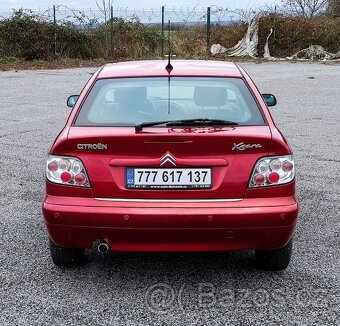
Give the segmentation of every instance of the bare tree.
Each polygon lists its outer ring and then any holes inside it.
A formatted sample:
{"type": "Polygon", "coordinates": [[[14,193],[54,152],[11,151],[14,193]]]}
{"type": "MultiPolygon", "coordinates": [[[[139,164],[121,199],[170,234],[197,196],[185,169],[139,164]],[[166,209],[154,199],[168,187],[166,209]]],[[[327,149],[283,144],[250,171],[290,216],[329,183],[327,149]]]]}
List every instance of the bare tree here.
{"type": "Polygon", "coordinates": [[[107,23],[109,19],[110,15],[111,8],[113,4],[113,0],[100,0],[102,1],[95,0],[96,2],[96,4],[99,10],[102,14],[104,19],[104,33],[105,37],[106,49],[107,54],[113,50],[111,45],[111,50],[110,47],[110,38],[109,27],[107,23]]]}
{"type": "Polygon", "coordinates": [[[326,9],[330,0],[282,0],[284,7],[287,8],[296,14],[302,15],[306,18],[310,18],[316,15],[325,9],[326,9]]]}
{"type": "Polygon", "coordinates": [[[105,24],[106,24],[110,15],[111,6],[113,5],[113,0],[103,0],[99,2],[96,0],[96,4],[99,10],[103,15],[105,24]]]}

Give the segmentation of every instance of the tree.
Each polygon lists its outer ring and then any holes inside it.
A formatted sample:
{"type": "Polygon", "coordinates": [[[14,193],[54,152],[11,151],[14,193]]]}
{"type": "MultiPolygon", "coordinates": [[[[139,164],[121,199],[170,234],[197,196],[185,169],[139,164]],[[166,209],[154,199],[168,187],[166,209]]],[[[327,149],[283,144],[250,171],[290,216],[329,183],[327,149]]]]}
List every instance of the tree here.
{"type": "Polygon", "coordinates": [[[336,16],[340,17],[340,0],[330,0],[327,2],[329,2],[327,10],[328,12],[336,16]]]}
{"type": "Polygon", "coordinates": [[[285,8],[287,8],[292,11],[292,13],[304,16],[305,18],[309,18],[313,17],[327,8],[328,5],[331,0],[282,0],[283,4],[285,8]]]}
{"type": "Polygon", "coordinates": [[[99,2],[96,0],[96,3],[99,10],[102,14],[104,19],[104,32],[106,48],[106,55],[110,55],[109,54],[113,55],[113,24],[112,20],[111,22],[110,30],[109,27],[108,22],[110,15],[111,8],[113,4],[113,0],[102,0],[99,2]]]}
{"type": "Polygon", "coordinates": [[[99,10],[103,15],[105,24],[106,24],[110,15],[111,5],[112,7],[113,1],[111,0],[102,0],[100,3],[96,0],[96,4],[99,10]]]}

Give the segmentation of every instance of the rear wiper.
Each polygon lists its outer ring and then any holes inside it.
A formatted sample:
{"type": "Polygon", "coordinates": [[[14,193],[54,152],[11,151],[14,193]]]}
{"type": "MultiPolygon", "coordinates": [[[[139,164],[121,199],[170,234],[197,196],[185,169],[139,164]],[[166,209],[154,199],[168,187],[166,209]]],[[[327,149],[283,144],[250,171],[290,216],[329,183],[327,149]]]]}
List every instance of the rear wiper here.
{"type": "Polygon", "coordinates": [[[136,132],[141,131],[142,131],[143,128],[149,127],[153,126],[166,124],[175,121],[173,120],[169,120],[165,121],[160,121],[150,122],[146,122],[138,124],[135,125],[135,130],[136,132]]]}
{"type": "Polygon", "coordinates": [[[238,123],[233,121],[229,121],[220,119],[210,119],[204,118],[206,119],[188,119],[173,121],[166,123],[166,126],[177,126],[175,125],[184,126],[202,126],[209,125],[207,126],[214,125],[238,125],[238,123]]]}
{"type": "Polygon", "coordinates": [[[229,121],[220,119],[185,119],[181,120],[172,120],[166,121],[148,122],[135,125],[135,128],[136,132],[140,131],[144,128],[152,126],[160,125],[164,124],[167,126],[204,126],[209,125],[207,126],[218,125],[238,125],[238,123],[233,121],[229,121]]]}

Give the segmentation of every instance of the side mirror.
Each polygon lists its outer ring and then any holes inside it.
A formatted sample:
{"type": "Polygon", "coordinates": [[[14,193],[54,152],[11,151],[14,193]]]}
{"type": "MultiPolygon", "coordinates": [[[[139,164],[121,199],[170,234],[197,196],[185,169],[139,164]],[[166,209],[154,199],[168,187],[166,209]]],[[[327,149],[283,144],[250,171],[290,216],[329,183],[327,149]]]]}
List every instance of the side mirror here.
{"type": "Polygon", "coordinates": [[[268,107],[275,106],[277,103],[276,97],[274,95],[270,94],[262,94],[263,98],[266,103],[268,107]]]}
{"type": "Polygon", "coordinates": [[[72,107],[74,107],[79,96],[80,95],[72,95],[68,97],[67,102],[67,106],[72,107]]]}

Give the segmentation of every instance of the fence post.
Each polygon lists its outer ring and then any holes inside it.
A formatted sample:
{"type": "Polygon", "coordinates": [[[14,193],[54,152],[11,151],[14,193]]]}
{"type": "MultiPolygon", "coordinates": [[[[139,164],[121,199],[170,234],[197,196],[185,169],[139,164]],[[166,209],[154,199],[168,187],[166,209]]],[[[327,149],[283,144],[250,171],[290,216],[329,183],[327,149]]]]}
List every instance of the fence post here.
{"type": "Polygon", "coordinates": [[[56,57],[57,53],[57,41],[56,24],[56,7],[57,6],[53,5],[53,17],[54,33],[54,54],[56,57]]]}
{"type": "Polygon", "coordinates": [[[162,13],[161,30],[161,55],[163,58],[164,54],[164,24],[165,8],[166,7],[162,6],[162,13]]]}
{"type": "Polygon", "coordinates": [[[113,6],[111,6],[110,17],[110,39],[111,43],[110,41],[111,49],[111,57],[114,57],[114,34],[113,17],[113,6]]]}
{"type": "Polygon", "coordinates": [[[207,9],[207,24],[206,37],[207,51],[209,52],[210,41],[211,33],[211,19],[210,21],[211,15],[211,11],[209,6],[207,9]]]}

